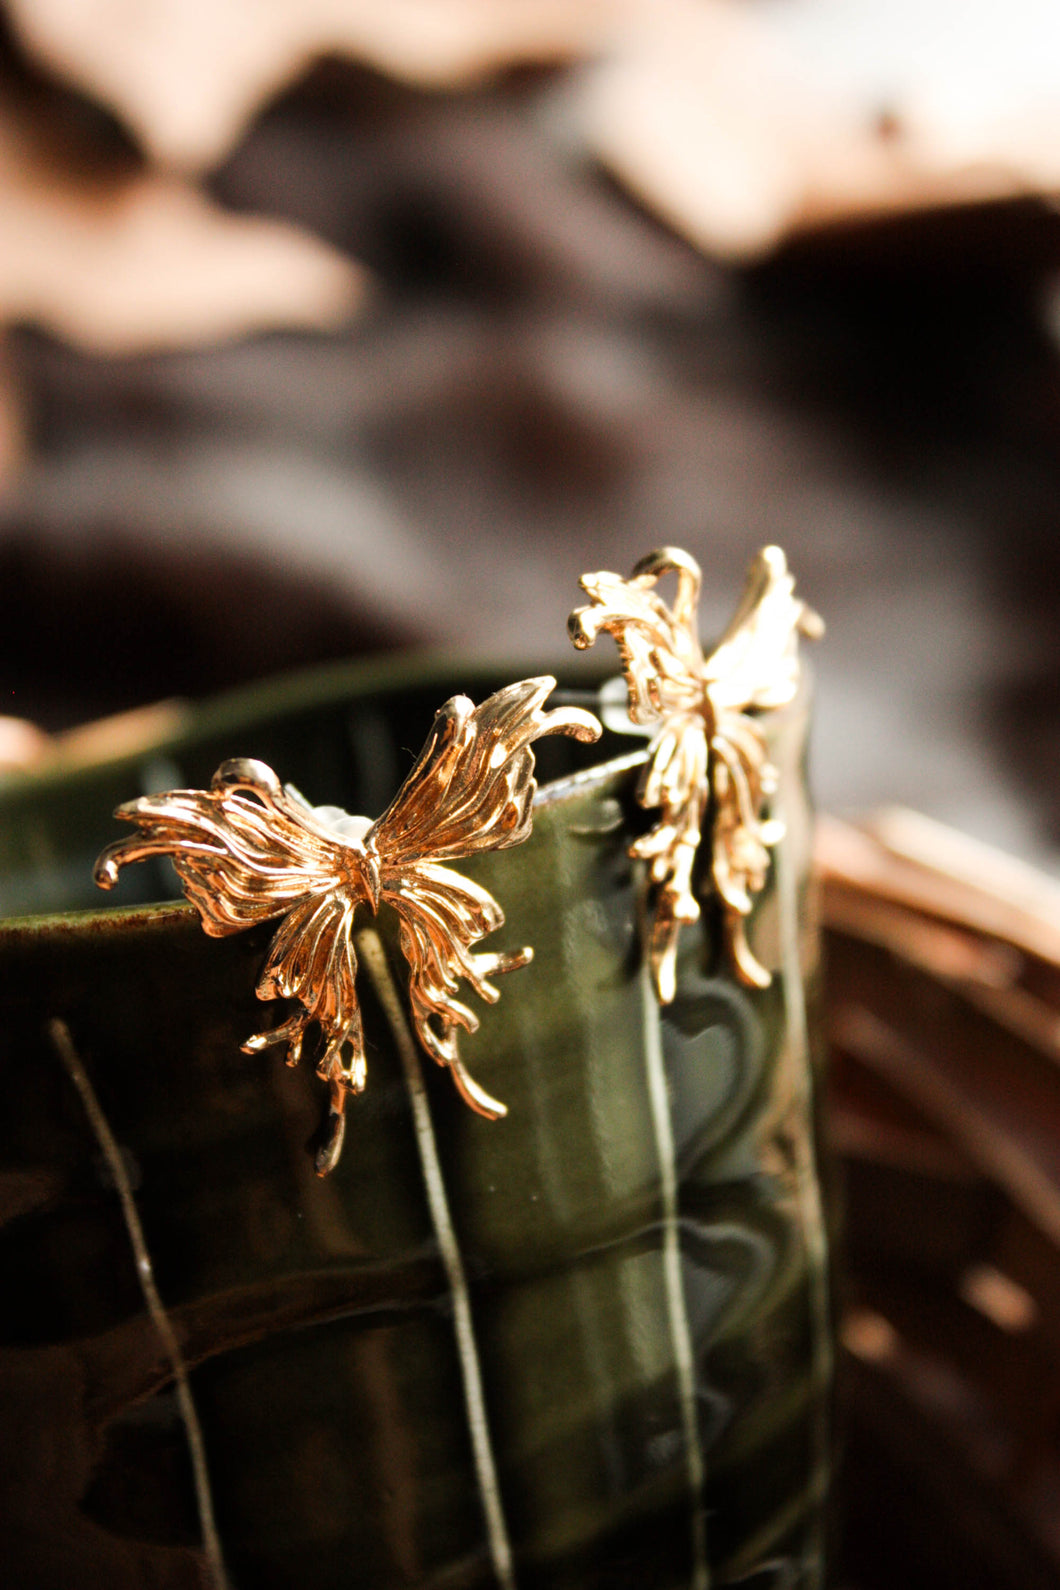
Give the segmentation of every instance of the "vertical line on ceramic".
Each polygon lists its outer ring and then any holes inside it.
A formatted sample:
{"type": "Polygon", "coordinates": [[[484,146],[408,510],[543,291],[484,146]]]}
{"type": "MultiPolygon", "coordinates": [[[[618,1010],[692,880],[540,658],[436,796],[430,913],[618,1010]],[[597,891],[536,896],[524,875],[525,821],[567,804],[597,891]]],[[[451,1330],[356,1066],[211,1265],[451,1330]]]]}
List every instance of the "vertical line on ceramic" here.
{"type": "MultiPolygon", "coordinates": [[[[784,1003],[792,1087],[801,1115],[801,1129],[794,1134],[797,1193],[808,1268],[808,1283],[814,1350],[812,1377],[814,1397],[813,1431],[816,1448],[810,1494],[815,1502],[824,1502],[830,1471],[830,1438],[827,1390],[833,1371],[831,1299],[829,1291],[827,1235],[815,1149],[814,1087],[800,944],[797,882],[790,862],[789,843],[785,838],[774,852],[780,928],[784,1003]]],[[[819,1547],[818,1575],[824,1578],[823,1547],[819,1547]]],[[[787,827],[784,810],[777,811],[777,815],[787,827]]]]}
{"type": "Polygon", "coordinates": [[[667,1080],[661,1042],[661,1016],[647,959],[641,971],[641,995],[648,1090],[659,1165],[663,1221],[662,1261],[681,1411],[692,1512],[691,1523],[693,1562],[691,1590],[708,1590],[710,1579],[707,1551],[704,1497],[705,1468],[697,1418],[694,1352],[682,1281],[677,1168],[667,1080]]]}
{"type": "Polygon", "coordinates": [[[454,1321],[468,1423],[493,1568],[502,1590],[515,1590],[514,1568],[492,1447],[467,1282],[457,1235],[451,1218],[421,1066],[419,1050],[407,1024],[382,944],[376,932],[366,928],[357,934],[357,948],[364,961],[394,1037],[404,1069],[431,1216],[452,1295],[454,1321]]]}
{"type": "Polygon", "coordinates": [[[158,1292],[152,1263],[123,1156],[65,1022],[57,1018],[48,1023],[49,1038],[78,1093],[118,1194],[123,1216],[135,1261],[138,1281],[147,1308],[172,1369],[176,1395],[186,1435],[205,1554],[216,1590],[228,1590],[228,1580],[214,1514],[204,1442],[185,1363],[176,1334],[158,1292]]]}

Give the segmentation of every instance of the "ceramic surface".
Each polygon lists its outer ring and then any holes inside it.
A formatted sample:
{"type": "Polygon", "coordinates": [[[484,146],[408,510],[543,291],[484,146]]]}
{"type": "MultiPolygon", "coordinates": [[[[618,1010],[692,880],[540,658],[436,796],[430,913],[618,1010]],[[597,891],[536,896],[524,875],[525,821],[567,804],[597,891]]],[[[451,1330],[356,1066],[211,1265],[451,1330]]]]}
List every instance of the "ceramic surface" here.
{"type": "Polygon", "coordinates": [[[351,1103],[344,1160],[327,1181],[315,1177],[310,1147],[325,1101],[313,1072],[239,1050],[263,1018],[253,990],[270,929],[210,941],[187,905],[143,905],[173,891],[163,867],[128,869],[121,886],[143,900],[102,912],[90,881],[94,853],[117,832],[109,809],[145,789],[205,783],[223,756],[266,759],[310,798],[377,815],[405,772],[438,704],[458,688],[479,698],[503,678],[343,669],[205,708],[189,739],[88,773],[12,785],[0,799],[5,922],[0,928],[0,1447],[0,1527],[12,1586],[197,1587],[210,1582],[173,1370],[143,1298],[115,1179],[46,1025],[64,1019],[121,1151],[162,1301],[179,1340],[203,1433],[216,1523],[230,1584],[252,1590],[518,1585],[526,1590],[821,1584],[830,1334],[806,1010],[816,979],[800,700],[773,728],[788,834],[750,929],[755,952],[776,974],[768,990],[742,988],[715,954],[712,914],[683,940],[677,1000],[660,1015],[641,964],[630,838],[646,821],[633,802],[637,741],[614,741],[564,769],[568,746],[544,742],[532,840],[469,866],[505,906],[504,945],[534,944],[533,965],[502,980],[502,998],[462,1047],[469,1069],[510,1108],[496,1124],[471,1114],[426,1055],[421,1062],[430,1132],[461,1257],[501,1525],[513,1562],[499,1565],[467,1410],[468,1355],[424,1177],[424,1135],[386,1019],[363,976],[369,1067],[367,1092],[351,1103]]]}

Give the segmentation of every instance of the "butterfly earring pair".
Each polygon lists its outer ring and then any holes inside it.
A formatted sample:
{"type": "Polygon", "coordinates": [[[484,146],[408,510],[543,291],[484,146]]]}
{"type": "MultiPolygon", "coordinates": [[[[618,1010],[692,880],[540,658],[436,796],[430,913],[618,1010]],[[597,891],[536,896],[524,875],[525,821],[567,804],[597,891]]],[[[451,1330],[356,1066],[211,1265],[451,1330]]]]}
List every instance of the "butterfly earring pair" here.
{"type": "MultiPolygon", "coordinates": [[[[444,863],[520,844],[530,836],[535,788],[533,743],[557,733],[591,744],[603,732],[595,715],[576,707],[543,708],[556,683],[549,676],[513,683],[477,705],[458,695],[443,705],[414,766],[386,811],[374,822],[331,807],[314,807],[263,762],[231,759],[219,767],[208,790],[178,790],[129,801],[115,812],[138,832],[106,848],[95,865],[96,882],[110,889],[126,863],[167,854],[208,935],[225,936],[267,921],[279,921],[256,991],[260,1000],[290,999],[300,1007],[290,1019],[245,1041],[247,1053],[285,1043],[288,1064],[298,1064],[307,1028],[316,1023],[325,1044],[315,1069],[330,1089],[329,1129],[316,1163],[321,1176],[333,1169],[341,1152],[347,1100],[366,1086],[366,1059],[357,983],[356,923],[386,904],[398,917],[399,945],[408,966],[408,1001],[416,1035],[429,1056],[449,1071],[462,1098],[479,1114],[495,1120],[507,1110],[472,1078],[458,1053],[458,1031],[475,1032],[479,1019],[456,997],[461,979],[488,1004],[500,997],[490,978],[528,965],[533,949],[483,953],[472,946],[505,923],[503,910],[490,893],[444,863]]],[[[755,560],[742,602],[719,646],[704,655],[696,632],[701,573],[691,556],[667,547],[641,560],[628,580],[607,572],[583,576],[581,584],[592,600],[570,616],[571,639],[585,649],[606,629],[617,642],[627,685],[630,720],[653,731],[637,799],[659,818],[629,853],[647,863],[648,955],[658,999],[673,999],[679,928],[699,919],[697,861],[704,824],[711,817],[710,879],[724,907],[735,968],[744,981],[761,986],[770,980],[747,946],[744,926],[783,828],[765,812],[776,781],[757,714],[789,703],[798,688],[797,633],[820,634],[820,620],[796,597],[782,551],[768,547],[755,560]],[[677,576],[677,599],[668,607],[654,588],[668,573],[677,576]]]]}

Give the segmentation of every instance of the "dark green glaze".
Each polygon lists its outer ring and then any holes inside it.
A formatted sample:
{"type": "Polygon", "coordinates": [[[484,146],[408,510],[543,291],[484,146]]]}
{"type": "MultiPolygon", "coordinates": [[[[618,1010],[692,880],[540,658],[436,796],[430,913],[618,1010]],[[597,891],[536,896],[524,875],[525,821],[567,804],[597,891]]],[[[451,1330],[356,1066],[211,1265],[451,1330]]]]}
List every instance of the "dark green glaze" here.
{"type": "MultiPolygon", "coordinates": [[[[128,1165],[160,1292],[181,1340],[206,1441],[216,1513],[232,1583],[244,1589],[494,1585],[463,1393],[451,1299],[426,1197],[408,1090],[391,1032],[362,972],[370,1079],[351,1106],[343,1161],[327,1181],[315,1177],[310,1148],[325,1102],[314,1074],[238,1047],[264,1020],[253,990],[270,930],[210,941],[189,906],[166,906],[11,920],[0,928],[3,1110],[0,1114],[0,1445],[17,1458],[0,1481],[0,1532],[13,1586],[195,1587],[206,1583],[188,1457],[165,1354],[144,1306],[117,1197],[81,1103],[45,1029],[50,1017],[65,1019],[128,1165]]],[[[750,929],[754,950],[779,975],[764,993],[740,987],[717,954],[712,912],[683,942],[677,1001],[659,1019],[636,948],[636,877],[625,850],[638,823],[628,740],[593,752],[544,741],[538,760],[543,777],[617,753],[628,759],[541,790],[532,840],[469,866],[505,906],[504,946],[535,945],[533,966],[501,980],[502,998],[461,1047],[470,1070],[511,1112],[493,1124],[465,1109],[447,1076],[423,1058],[433,1129],[468,1282],[491,1441],[519,1587],[668,1590],[693,1583],[689,1465],[676,1342],[691,1334],[711,1584],[819,1585],[830,1351],[812,1130],[812,1082],[797,1019],[801,994],[782,974],[784,892],[771,884],[750,929]],[[666,1205],[648,1076],[655,1040],[667,1075],[680,1190],[680,1287],[666,1288],[666,1205]]],[[[349,669],[208,708],[182,743],[74,778],[21,782],[0,798],[7,911],[92,905],[91,860],[116,831],[109,809],[151,784],[204,784],[224,756],[261,756],[312,800],[376,814],[398,785],[441,700],[461,687],[480,699],[504,677],[349,669]]],[[[774,725],[789,834],[782,859],[793,895],[805,890],[810,838],[800,765],[805,711],[798,705],[774,725]]],[[[170,888],[160,868],[126,872],[122,886],[160,899],[170,888]]],[[[800,898],[802,979],[815,977],[815,936],[800,898]]],[[[399,980],[402,967],[385,914],[378,922],[399,980]]]]}

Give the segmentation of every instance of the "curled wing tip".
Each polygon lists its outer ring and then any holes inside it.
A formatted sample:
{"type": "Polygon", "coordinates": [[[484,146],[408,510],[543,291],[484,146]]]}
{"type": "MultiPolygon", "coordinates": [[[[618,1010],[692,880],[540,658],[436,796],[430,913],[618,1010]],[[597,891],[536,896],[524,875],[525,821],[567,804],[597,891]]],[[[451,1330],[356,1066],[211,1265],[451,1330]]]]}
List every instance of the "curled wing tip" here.
{"type": "Polygon", "coordinates": [[[250,1036],[240,1047],[242,1052],[248,1054],[259,1053],[277,1041],[277,1035],[271,1032],[267,1032],[250,1036]]]}
{"type": "Polygon", "coordinates": [[[211,790],[218,792],[231,788],[245,787],[257,790],[265,790],[274,795],[282,794],[283,789],[282,782],[271,766],[259,760],[251,758],[232,758],[220,763],[211,780],[211,790]]]}
{"type": "Polygon", "coordinates": [[[436,714],[436,723],[441,719],[448,723],[461,724],[475,710],[474,704],[468,696],[462,693],[458,693],[446,700],[436,714]]]}
{"type": "Polygon", "coordinates": [[[616,592],[620,593],[627,583],[622,576],[610,571],[596,571],[581,575],[579,585],[591,599],[590,603],[576,608],[568,615],[567,626],[568,636],[576,649],[583,650],[591,647],[605,626],[604,620],[608,617],[611,599],[616,592]]]}
{"type": "Polygon", "coordinates": [[[545,715],[543,734],[564,733],[582,743],[594,743],[599,740],[603,732],[603,726],[594,715],[582,709],[571,707],[553,709],[545,715]]]}
{"type": "MultiPolygon", "coordinates": [[[[529,704],[526,710],[531,714],[539,714],[539,710],[556,687],[557,681],[555,676],[548,674],[524,679],[505,687],[488,700],[510,697],[517,700],[521,699],[529,704]]],[[[579,714],[572,709],[558,709],[541,715],[539,721],[551,722],[569,711],[572,713],[572,719],[587,714],[579,714]]]]}
{"type": "Polygon", "coordinates": [[[659,1004],[664,1007],[672,1004],[676,996],[676,935],[672,935],[667,941],[654,943],[651,955],[651,974],[654,990],[659,1004]]]}
{"type": "Polygon", "coordinates": [[[567,624],[568,636],[576,649],[583,650],[590,648],[599,632],[599,625],[594,622],[594,615],[598,613],[598,608],[583,606],[573,610],[568,617],[567,624]]]}
{"type": "Polygon", "coordinates": [[[807,639],[816,640],[822,639],[826,631],[826,626],[824,620],[814,609],[803,603],[797,624],[800,631],[807,639]]]}
{"type": "Polygon", "coordinates": [[[665,545],[653,550],[637,561],[630,577],[632,581],[650,578],[653,582],[658,575],[670,571],[682,571],[693,576],[698,582],[701,578],[701,568],[696,559],[685,550],[671,545],[665,545]]]}
{"type": "Polygon", "coordinates": [[[474,1112],[490,1120],[502,1119],[508,1115],[508,1108],[504,1103],[494,1098],[473,1079],[457,1056],[448,1063],[458,1093],[474,1112]]]}
{"type": "MultiPolygon", "coordinates": [[[[126,823],[142,825],[153,817],[165,814],[163,803],[184,796],[193,795],[197,792],[179,790],[138,797],[122,803],[114,809],[113,815],[116,820],[126,823]]],[[[135,844],[137,836],[129,836],[116,842],[108,848],[116,853],[135,844]]],[[[122,856],[121,862],[134,858],[128,856],[122,856]]]]}
{"type": "Polygon", "coordinates": [[[121,844],[108,846],[96,861],[93,874],[96,885],[105,890],[111,890],[117,883],[122,862],[121,851],[121,844]]]}
{"type": "Polygon", "coordinates": [[[748,581],[749,590],[762,583],[768,590],[783,586],[790,600],[793,611],[792,626],[809,639],[820,639],[825,631],[824,622],[818,613],[803,600],[795,597],[795,578],[790,568],[786,554],[778,545],[768,545],[760,550],[752,564],[748,581]]]}
{"type": "Polygon", "coordinates": [[[755,561],[765,566],[777,578],[784,576],[788,571],[788,564],[786,555],[782,548],[775,544],[769,544],[759,550],[755,561]]]}
{"type": "Polygon", "coordinates": [[[345,1133],[345,1115],[344,1110],[333,1105],[329,1113],[325,1129],[324,1139],[317,1151],[314,1162],[315,1173],[320,1178],[324,1178],[334,1170],[341,1156],[345,1133]]]}
{"type": "Polygon", "coordinates": [[[742,978],[749,985],[763,990],[772,984],[772,974],[756,959],[747,942],[745,919],[740,915],[733,921],[730,933],[730,942],[732,955],[742,978]]]}

